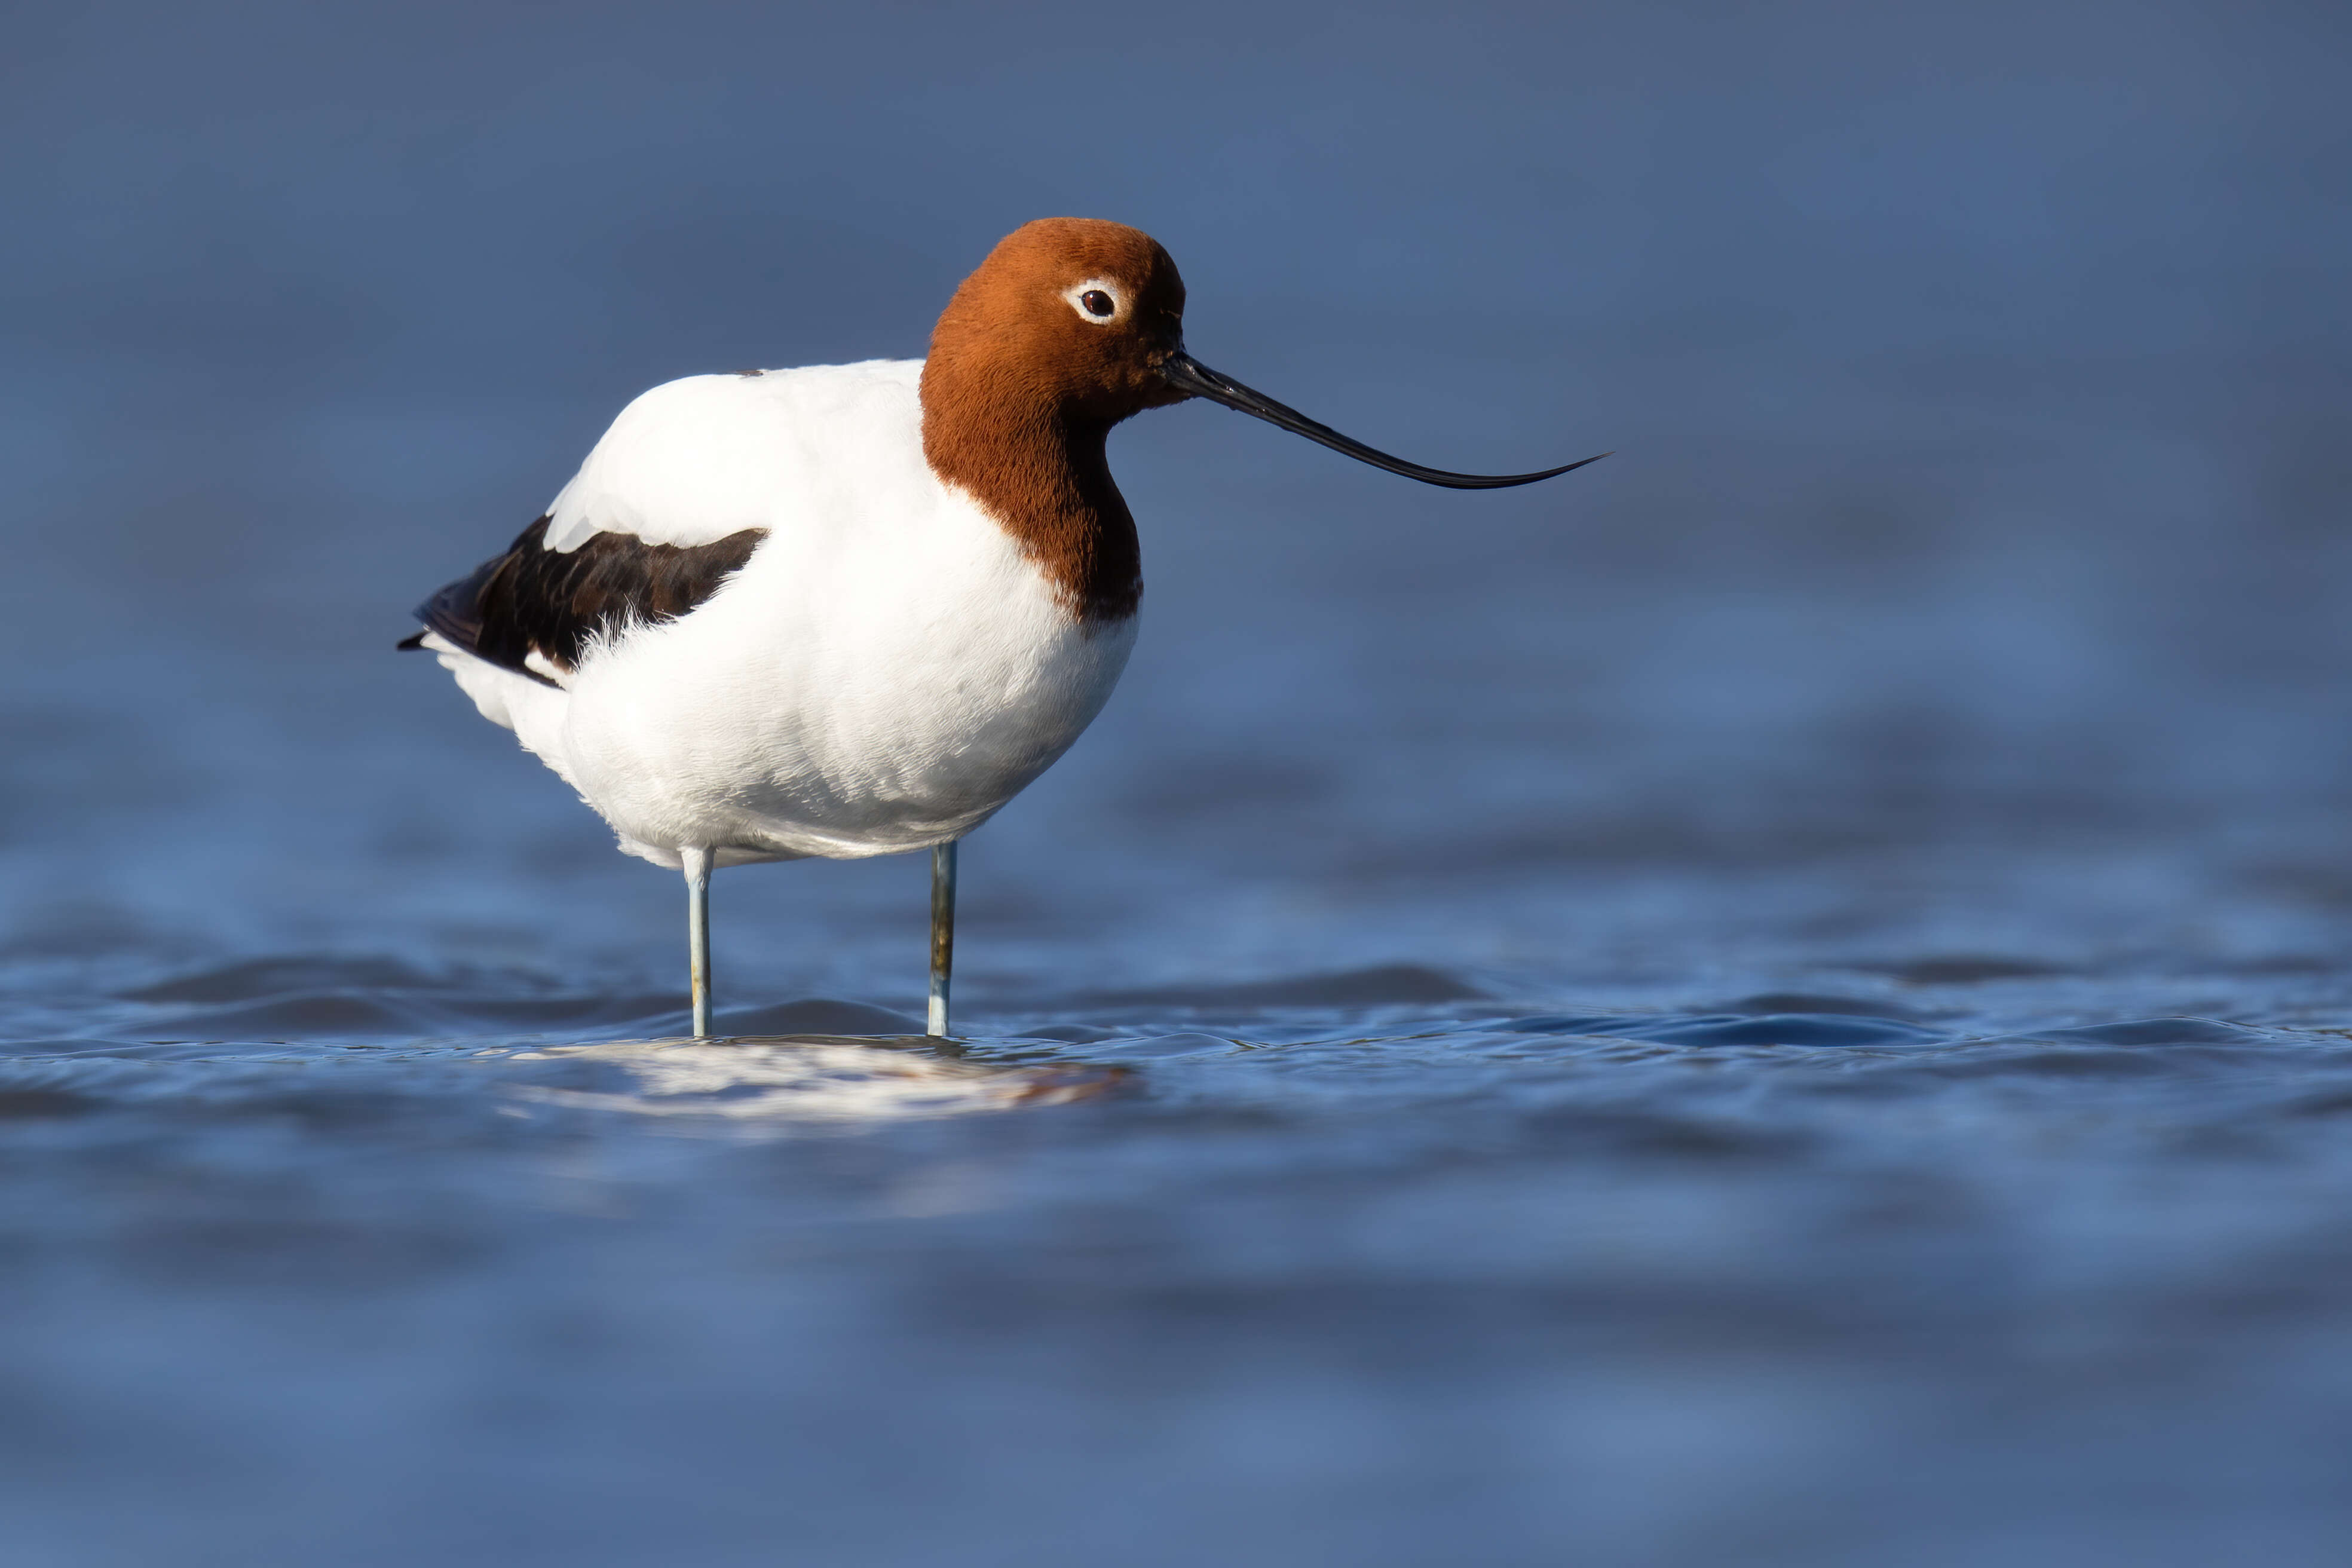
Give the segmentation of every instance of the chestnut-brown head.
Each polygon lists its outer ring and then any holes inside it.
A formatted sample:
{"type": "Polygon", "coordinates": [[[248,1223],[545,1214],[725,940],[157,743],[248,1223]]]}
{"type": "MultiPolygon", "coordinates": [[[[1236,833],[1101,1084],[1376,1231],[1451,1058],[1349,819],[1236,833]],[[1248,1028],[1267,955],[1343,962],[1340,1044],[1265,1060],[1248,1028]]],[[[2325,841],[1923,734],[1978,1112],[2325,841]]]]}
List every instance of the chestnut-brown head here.
{"type": "Polygon", "coordinates": [[[1530,474],[1483,476],[1428,468],[1370,448],[1201,363],[1183,346],[1184,286],[1171,258],[1149,235],[1113,222],[1065,217],[1032,221],[1005,237],[959,289],[938,321],[921,378],[924,451],[933,473],[972,497],[1020,542],[1090,625],[1131,616],[1140,591],[1139,557],[1132,519],[1110,476],[1103,447],[1109,427],[1142,410],[1202,396],[1392,472],[1451,489],[1505,488],[1549,478],[1582,463],[1530,474]]]}
{"type": "Polygon", "coordinates": [[[1146,408],[1184,400],[1160,369],[1171,353],[1181,353],[1184,286],[1173,262],[1160,245],[1139,229],[1103,220],[1060,217],[1031,221],[1003,239],[957,291],[938,321],[925,370],[925,402],[961,396],[1053,412],[1064,418],[1105,428],[1146,408]]]}
{"type": "Polygon", "coordinates": [[[956,293],[937,324],[923,381],[928,447],[936,468],[944,454],[933,428],[979,429],[992,420],[1002,429],[1045,418],[1090,438],[1140,410],[1200,396],[1259,418],[1368,463],[1427,483],[1459,489],[1509,488],[1563,474],[1596,458],[1523,475],[1476,475],[1430,468],[1370,447],[1192,360],[1182,341],[1183,285],[1168,253],[1141,231],[1102,220],[1053,218],[1032,221],[1004,238],[956,293]]]}

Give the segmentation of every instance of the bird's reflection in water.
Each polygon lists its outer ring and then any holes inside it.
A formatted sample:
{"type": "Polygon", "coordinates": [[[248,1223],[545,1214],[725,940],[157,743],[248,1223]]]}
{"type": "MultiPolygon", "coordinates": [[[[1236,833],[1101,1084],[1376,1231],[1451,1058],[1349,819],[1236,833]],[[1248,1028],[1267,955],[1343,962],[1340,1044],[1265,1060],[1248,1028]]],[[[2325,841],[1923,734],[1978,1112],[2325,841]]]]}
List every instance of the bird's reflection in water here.
{"type": "Polygon", "coordinates": [[[513,1097],[537,1104],[775,1125],[814,1123],[837,1126],[954,1116],[1067,1103],[1108,1093],[1128,1076],[1121,1068],[1075,1066],[1009,1067],[970,1062],[939,1051],[937,1041],[894,1043],[867,1039],[803,1036],[637,1042],[538,1048],[508,1058],[518,1061],[572,1060],[617,1069],[616,1087],[590,1089],[541,1085],[516,1086],[513,1097]]]}

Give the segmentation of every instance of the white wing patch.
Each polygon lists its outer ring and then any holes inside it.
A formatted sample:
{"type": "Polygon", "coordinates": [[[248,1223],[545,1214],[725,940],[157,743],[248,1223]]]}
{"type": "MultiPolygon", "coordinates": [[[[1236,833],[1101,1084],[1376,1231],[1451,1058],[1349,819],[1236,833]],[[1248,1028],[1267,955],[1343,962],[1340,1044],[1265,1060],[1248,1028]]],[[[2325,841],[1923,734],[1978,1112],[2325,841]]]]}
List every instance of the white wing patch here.
{"type": "Polygon", "coordinates": [[[688,547],[709,544],[748,528],[775,529],[837,504],[844,479],[904,468],[907,480],[929,477],[920,442],[919,361],[871,361],[853,364],[689,377],[654,387],[626,406],[550,507],[545,547],[567,553],[604,532],[628,534],[646,543],[688,547]]]}

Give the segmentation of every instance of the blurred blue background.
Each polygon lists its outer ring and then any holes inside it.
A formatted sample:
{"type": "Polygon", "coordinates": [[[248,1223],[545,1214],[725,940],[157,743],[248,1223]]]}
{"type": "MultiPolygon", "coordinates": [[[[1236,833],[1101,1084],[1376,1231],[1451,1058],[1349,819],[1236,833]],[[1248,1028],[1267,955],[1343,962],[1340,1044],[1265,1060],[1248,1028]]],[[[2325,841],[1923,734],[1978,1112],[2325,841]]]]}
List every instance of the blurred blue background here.
{"type": "MultiPolygon", "coordinates": [[[[2347,794],[2334,683],[2343,655],[2347,212],[2337,29],[2324,10],[2073,5],[1938,13],[1906,7],[1313,9],[93,6],[16,16],[6,57],[5,404],[13,721],[55,742],[14,748],[16,865],[57,853],[33,926],[54,931],[61,900],[159,932],[218,934],[224,918],[317,933],[464,868],[592,879],[597,901],[667,898],[416,660],[383,657],[410,605],[533,518],[622,403],[653,382],[710,369],[920,354],[937,306],[999,235],[1032,215],[1113,216],[1153,231],[1188,271],[1197,353],[1344,428],[1430,462],[1504,470],[1616,447],[1622,456],[1556,486],[1469,498],[1408,486],[1199,405],[1129,426],[1114,454],[1147,537],[1148,634],[1124,692],[1078,754],[978,845],[977,900],[1060,848],[1213,872],[1220,901],[1314,878],[1396,877],[1401,830],[1438,861],[1534,857],[1548,883],[1590,861],[1766,852],[1808,838],[2088,833],[2153,812],[2205,837],[2347,794]]],[[[873,877],[763,876],[740,892],[781,922],[873,877]]],[[[1091,898],[1126,873],[1097,858],[1036,878],[1039,893],[1091,898]]]]}
{"type": "MultiPolygon", "coordinates": [[[[30,1563],[529,1561],[2072,1562],[2322,1560],[2343,1523],[2300,1463],[2346,1411],[2304,1348],[2341,1342],[2344,1171],[2304,1098],[2230,1126],[2265,1155],[2187,1197],[2163,1148],[2068,1142],[2193,1121],[2252,1081],[2331,1105],[2352,924],[2352,628],[2336,605],[2352,564],[2352,218],[2344,15],[2328,6],[2071,4],[2005,6],[73,5],[0,20],[0,450],[8,592],[0,626],[0,980],[24,1093],[80,1097],[9,1145],[28,1286],[17,1318],[30,1563]],[[510,540],[636,391],[687,373],[920,353],[939,306],[1003,232],[1052,213],[1113,217],[1151,231],[1185,271],[1194,353],[1357,437],[1432,465],[1506,472],[1617,449],[1568,479],[1488,496],[1426,490],[1198,404],[1123,427],[1111,454],[1145,538],[1144,636],[1120,693],[1075,752],[967,847],[961,994],[1005,1067],[1129,1037],[1297,1045],[1290,1066],[1202,1078],[1170,1047],[1116,1104],[843,1143],[701,1144],[565,1121],[509,1150],[479,1089],[392,1076],[352,1145],[258,1061],[323,1072],[363,1047],[424,1054],[674,1030],[680,900],[398,639],[415,602],[510,540]],[[1609,1163],[1485,1065],[1307,1047],[1549,1016],[1796,1016],[1757,1036],[1759,1086],[1864,1016],[1952,1042],[2212,1017],[2100,1046],[2286,1052],[2231,1076],[2164,1079],[2147,1105],[2025,1068],[2042,1143],[1973,1100],[1800,1138],[1769,1093],[1721,1103],[1791,1195],[1760,1218],[1748,1178],[1609,1163]],[[1873,1193],[1962,1190],[1911,1252],[1842,1229],[1860,1170],[1873,1193]],[[863,1206],[901,1163],[1024,1171],[989,1203],[863,1206]],[[1695,1252],[1560,1252],[1577,1203],[1695,1252]],[[806,1205],[815,1277],[741,1253],[783,1203],[806,1205]],[[2213,1348],[2230,1392],[2157,1388],[2138,1361],[2069,1361],[2088,1342],[2176,1368],[2213,1348]],[[2272,1282],[2267,1329],[2175,1284],[2216,1270],[2272,1282]],[[1321,1195],[1294,1215],[1187,1205],[1216,1183],[1321,1195]],[[579,1283],[528,1351],[501,1344],[554,1266],[579,1283]],[[251,1241],[236,1268],[155,1263],[209,1223],[251,1241]],[[1517,1152],[1457,1204],[1413,1197],[1498,1146],[1517,1152]],[[1004,1318],[892,1319],[951,1283],[1004,1318]],[[1584,1195],[1549,1218],[1496,1218],[1549,1180],[1584,1195]],[[328,1235],[392,1272],[352,1295],[328,1235]],[[2286,1227],[2268,1263],[2236,1256],[2256,1215],[2286,1227]],[[1104,1192],[1118,1223],[1057,1207],[1070,1183],[1104,1192]],[[145,1100],[96,1060],[174,1072],[145,1100]]],[[[723,997],[782,1029],[813,996],[908,1011],[920,994],[923,866],[911,859],[731,872],[718,890],[723,997]]],[[[1587,1086],[1674,1121],[1696,1080],[1621,1068],[1587,1086]]]]}

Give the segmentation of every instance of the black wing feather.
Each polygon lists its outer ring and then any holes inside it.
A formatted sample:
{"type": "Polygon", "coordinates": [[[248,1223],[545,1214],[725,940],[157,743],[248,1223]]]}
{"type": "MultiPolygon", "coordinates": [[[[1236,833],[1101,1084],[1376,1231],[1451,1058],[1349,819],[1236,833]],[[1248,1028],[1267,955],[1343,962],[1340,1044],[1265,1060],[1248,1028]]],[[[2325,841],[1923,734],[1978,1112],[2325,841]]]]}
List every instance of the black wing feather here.
{"type": "MultiPolygon", "coordinates": [[[[707,600],[730,575],[741,568],[766,535],[765,529],[747,529],[698,547],[649,544],[626,534],[599,533],[572,552],[551,552],[543,543],[550,519],[543,515],[520,534],[508,552],[434,594],[415,613],[433,632],[479,658],[551,685],[558,684],[526,663],[533,651],[559,669],[573,668],[592,637],[621,626],[677,618],[707,600]]],[[[401,647],[420,646],[412,637],[401,647]]]]}

